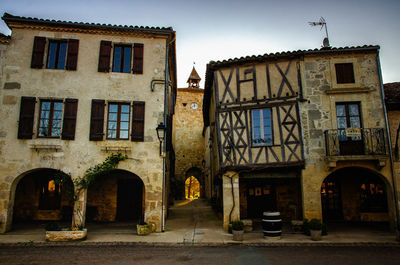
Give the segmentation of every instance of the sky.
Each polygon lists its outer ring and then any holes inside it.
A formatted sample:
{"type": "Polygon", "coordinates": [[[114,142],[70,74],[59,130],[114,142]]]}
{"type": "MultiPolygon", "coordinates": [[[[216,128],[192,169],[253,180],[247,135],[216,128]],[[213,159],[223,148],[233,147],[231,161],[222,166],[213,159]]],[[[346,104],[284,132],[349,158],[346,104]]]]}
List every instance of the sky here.
{"type": "MultiPolygon", "coordinates": [[[[318,27],[311,27],[307,22],[318,21],[322,16],[327,23],[330,45],[336,47],[371,45],[381,45],[380,57],[384,83],[400,82],[400,73],[398,65],[400,58],[400,0],[278,0],[150,0],[63,0],[0,0],[0,15],[6,12],[12,15],[79,22],[100,23],[123,25],[173,27],[177,36],[177,53],[178,87],[187,87],[187,80],[194,64],[202,80],[201,87],[204,83],[207,62],[275,52],[313,49],[321,47],[325,32],[318,27]]],[[[7,35],[12,33],[1,19],[0,24],[0,32],[7,35]]]]}

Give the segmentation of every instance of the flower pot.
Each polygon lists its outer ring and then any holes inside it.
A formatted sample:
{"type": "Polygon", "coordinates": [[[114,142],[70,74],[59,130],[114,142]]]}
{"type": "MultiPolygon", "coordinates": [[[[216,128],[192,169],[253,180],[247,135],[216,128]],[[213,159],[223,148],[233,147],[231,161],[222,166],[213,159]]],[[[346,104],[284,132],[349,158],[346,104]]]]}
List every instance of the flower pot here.
{"type": "Polygon", "coordinates": [[[310,230],[311,235],[311,239],[314,241],[317,241],[321,240],[321,236],[322,230],[310,230]]]}
{"type": "Polygon", "coordinates": [[[147,224],[143,225],[139,225],[138,223],[137,228],[137,235],[146,235],[150,234],[151,230],[151,226],[147,224]]]}
{"type": "Polygon", "coordinates": [[[234,241],[243,241],[244,230],[232,230],[233,238],[234,241]]]}
{"type": "Polygon", "coordinates": [[[87,235],[87,229],[82,229],[84,230],[68,231],[46,231],[46,241],[57,242],[62,242],[75,241],[82,240],[86,239],[87,235]]]}

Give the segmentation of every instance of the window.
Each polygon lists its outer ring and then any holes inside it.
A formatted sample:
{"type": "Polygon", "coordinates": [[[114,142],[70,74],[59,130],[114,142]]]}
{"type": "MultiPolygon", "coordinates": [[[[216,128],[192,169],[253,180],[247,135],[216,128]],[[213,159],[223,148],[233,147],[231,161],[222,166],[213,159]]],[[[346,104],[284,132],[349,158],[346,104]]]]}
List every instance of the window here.
{"type": "Polygon", "coordinates": [[[131,69],[131,58],[132,48],[131,46],[115,45],[114,48],[113,68],[113,72],[119,72],[130,73],[131,69]]]}
{"type": "MultiPolygon", "coordinates": [[[[129,131],[130,135],[131,141],[144,141],[145,102],[139,101],[135,101],[131,103],[118,103],[112,102],[108,103],[107,124],[106,138],[112,140],[122,140],[129,139],[129,131]]],[[[90,129],[90,135],[89,139],[92,141],[102,141],[104,137],[104,116],[106,103],[105,100],[93,99],[92,102],[90,129]]]]}
{"type": "Polygon", "coordinates": [[[52,69],[64,69],[66,60],[67,52],[67,41],[51,40],[50,39],[49,44],[47,62],[47,68],[52,69]]]}
{"type": "Polygon", "coordinates": [[[268,146],[273,144],[272,124],[271,109],[264,109],[260,110],[252,110],[252,145],[255,146],[268,146]]]}
{"type": "Polygon", "coordinates": [[[46,68],[51,69],[56,69],[77,70],[77,63],[79,44],[79,40],[73,39],[67,39],[59,40],[47,39],[44,37],[35,36],[32,55],[31,68],[35,68],[39,69],[43,68],[43,63],[45,55],[46,46],[47,44],[47,57],[46,68]]]}
{"type": "Polygon", "coordinates": [[[107,139],[129,139],[129,132],[130,110],[130,105],[123,103],[109,103],[108,108],[108,112],[107,135],[107,139]]]}
{"type": "MultiPolygon", "coordinates": [[[[346,136],[346,128],[361,128],[361,120],[360,116],[359,103],[337,103],[336,106],[337,123],[337,127],[339,131],[339,139],[342,140],[348,140],[346,136]]],[[[352,140],[360,140],[361,136],[357,136],[355,137],[351,137],[352,140]]]]}
{"type": "Polygon", "coordinates": [[[143,74],[143,44],[138,43],[132,44],[114,44],[110,41],[100,41],[100,50],[99,59],[98,72],[110,72],[110,63],[111,53],[113,53],[112,68],[112,72],[130,73],[137,74],[143,74]],[[112,49],[113,45],[115,47],[112,49]]]}
{"type": "Polygon", "coordinates": [[[361,198],[360,207],[360,212],[387,212],[387,198],[383,182],[379,180],[375,179],[366,179],[361,183],[360,190],[360,200],[361,198]]]}
{"type": "Polygon", "coordinates": [[[39,125],[38,130],[39,128],[38,137],[59,137],[61,133],[61,123],[62,117],[63,103],[59,101],[40,101],[40,112],[39,125]]]}
{"type": "Polygon", "coordinates": [[[353,67],[353,63],[337,63],[335,64],[336,78],[336,83],[338,84],[342,84],[355,83],[354,71],[353,67]]]}
{"type": "Polygon", "coordinates": [[[40,184],[39,209],[44,210],[55,210],[60,209],[61,195],[61,185],[56,183],[53,177],[46,177],[41,179],[40,184]]]}
{"type": "MultiPolygon", "coordinates": [[[[78,101],[77,99],[69,99],[61,100],[40,100],[39,114],[37,119],[38,128],[37,126],[38,137],[49,138],[56,138],[60,137],[64,140],[74,140],[75,134],[76,121],[78,101]],[[64,115],[62,114],[64,109],[64,115]]],[[[32,139],[35,115],[36,98],[32,97],[22,97],[21,100],[20,114],[18,132],[18,139],[32,139]]]]}

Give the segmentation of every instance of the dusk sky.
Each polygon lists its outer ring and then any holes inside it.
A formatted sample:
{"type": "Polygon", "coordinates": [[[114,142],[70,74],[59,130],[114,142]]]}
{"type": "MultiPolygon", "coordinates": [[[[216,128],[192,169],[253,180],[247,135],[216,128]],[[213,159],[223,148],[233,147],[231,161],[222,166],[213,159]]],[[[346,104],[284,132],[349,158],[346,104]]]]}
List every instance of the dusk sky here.
{"type": "MultiPolygon", "coordinates": [[[[307,22],[318,21],[321,16],[327,21],[330,44],[334,47],[369,45],[381,45],[380,54],[384,83],[400,81],[399,65],[400,59],[400,0],[394,0],[323,0],[319,1],[315,0],[272,0],[175,0],[161,1],[149,0],[145,1],[129,0],[70,0],[66,1],[48,0],[1,0],[0,9],[1,15],[5,12],[19,16],[82,22],[145,26],[173,27],[177,34],[178,87],[185,87],[194,62],[197,70],[202,79],[201,87],[204,83],[206,65],[211,59],[215,61],[244,56],[258,55],[278,52],[320,48],[326,32],[318,27],[311,27],[307,22]]],[[[5,34],[10,35],[8,27],[1,20],[0,31],[5,34]]]]}

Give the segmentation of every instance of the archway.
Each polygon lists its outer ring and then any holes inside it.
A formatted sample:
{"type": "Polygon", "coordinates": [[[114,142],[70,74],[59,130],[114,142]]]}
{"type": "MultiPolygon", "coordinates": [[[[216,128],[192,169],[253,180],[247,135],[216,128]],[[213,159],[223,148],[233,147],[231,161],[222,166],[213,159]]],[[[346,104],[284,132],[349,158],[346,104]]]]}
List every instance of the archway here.
{"type": "Polygon", "coordinates": [[[185,199],[192,198],[199,198],[203,196],[205,191],[204,186],[204,177],[202,172],[201,169],[200,169],[196,167],[192,167],[186,172],[184,186],[185,184],[185,190],[184,188],[185,194],[184,193],[185,199]]]}
{"type": "Polygon", "coordinates": [[[365,168],[355,167],[341,168],[328,176],[321,185],[321,196],[322,210],[324,222],[332,222],[339,221],[344,222],[385,223],[389,222],[388,191],[389,184],[387,184],[384,178],[371,170],[365,168]]]}
{"type": "Polygon", "coordinates": [[[74,187],[70,178],[59,184],[55,177],[60,171],[53,169],[36,169],[22,175],[16,186],[13,210],[13,225],[18,224],[28,225],[33,223],[35,224],[52,221],[64,221],[70,223],[72,219],[73,205],[73,197],[74,187]]]}
{"type": "Polygon", "coordinates": [[[137,221],[144,219],[144,185],[142,180],[136,175],[128,171],[122,170],[114,170],[105,176],[99,178],[95,182],[88,190],[87,201],[86,218],[88,222],[92,221],[96,222],[137,221]]]}
{"type": "Polygon", "coordinates": [[[193,176],[190,176],[186,179],[185,184],[185,199],[196,199],[200,198],[200,197],[201,191],[200,193],[201,186],[199,181],[193,176]]]}

